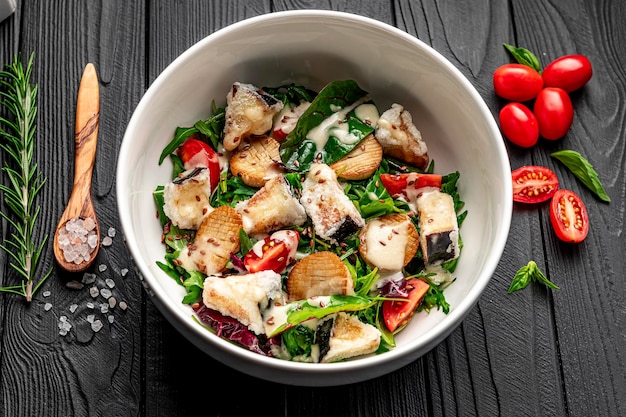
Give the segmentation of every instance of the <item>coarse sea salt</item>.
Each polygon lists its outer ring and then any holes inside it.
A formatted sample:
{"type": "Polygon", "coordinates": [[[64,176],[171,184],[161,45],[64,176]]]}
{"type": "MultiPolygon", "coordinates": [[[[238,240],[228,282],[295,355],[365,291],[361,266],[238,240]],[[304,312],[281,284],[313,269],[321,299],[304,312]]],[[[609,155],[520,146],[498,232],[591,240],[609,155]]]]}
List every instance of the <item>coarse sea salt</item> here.
{"type": "Polygon", "coordinates": [[[60,228],[58,236],[58,243],[66,261],[78,264],[91,260],[91,256],[95,249],[98,242],[96,227],[94,220],[90,218],[82,219],[79,217],[74,217],[66,222],[64,227],[60,228]]]}

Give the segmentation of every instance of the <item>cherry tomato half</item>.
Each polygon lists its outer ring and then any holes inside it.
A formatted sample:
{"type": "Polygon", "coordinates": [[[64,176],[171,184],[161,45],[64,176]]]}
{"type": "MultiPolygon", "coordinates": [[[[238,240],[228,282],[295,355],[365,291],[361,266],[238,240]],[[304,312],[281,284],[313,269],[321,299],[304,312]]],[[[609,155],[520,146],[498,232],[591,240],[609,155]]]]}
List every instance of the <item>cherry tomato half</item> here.
{"type": "Polygon", "coordinates": [[[296,253],[300,237],[298,232],[293,230],[284,230],[276,232],[262,240],[256,243],[254,247],[244,256],[244,265],[248,272],[253,273],[265,270],[272,270],[277,273],[282,273],[294,258],[296,253]]]}
{"type": "Polygon", "coordinates": [[[388,330],[392,332],[405,325],[409,322],[422,299],[429,289],[429,284],[422,280],[415,278],[411,278],[405,282],[409,291],[407,301],[395,301],[389,300],[383,301],[382,309],[383,319],[388,330]]]}
{"type": "Polygon", "coordinates": [[[401,174],[381,174],[380,177],[382,183],[385,188],[392,197],[396,197],[402,195],[405,197],[410,198],[411,191],[426,187],[430,187],[441,188],[442,176],[437,174],[407,173],[401,174]]]}
{"type": "Polygon", "coordinates": [[[559,188],[559,183],[558,178],[552,170],[546,167],[540,166],[523,166],[512,171],[513,193],[513,201],[523,203],[538,203],[546,201],[551,198],[559,188]]]}
{"type": "Polygon", "coordinates": [[[522,103],[514,102],[510,102],[501,109],[499,116],[500,126],[504,135],[513,143],[519,146],[527,148],[534,146],[537,142],[539,137],[539,127],[535,116],[531,110],[522,103]]]}
{"type": "Polygon", "coordinates": [[[518,64],[506,64],[497,68],[494,73],[493,78],[494,89],[496,94],[501,97],[508,100],[522,102],[530,100],[536,97],[543,87],[543,80],[541,75],[534,69],[526,65],[518,64]]]}
{"type": "Polygon", "coordinates": [[[573,191],[561,189],[556,192],[553,197],[550,206],[550,220],[553,228],[558,238],[564,242],[573,243],[578,243],[583,241],[587,236],[589,229],[589,222],[587,210],[581,198],[573,191]]]}
{"type": "Polygon", "coordinates": [[[214,149],[204,141],[194,138],[187,138],[177,150],[177,154],[181,159],[186,170],[198,167],[204,167],[209,169],[211,190],[215,189],[219,183],[220,171],[219,159],[214,149]]]}
{"type": "Polygon", "coordinates": [[[561,138],[567,133],[573,121],[574,112],[571,100],[566,91],[560,88],[550,87],[545,87],[537,96],[533,110],[538,123],[540,135],[546,139],[553,140],[561,138]]]}
{"type": "Polygon", "coordinates": [[[567,92],[575,91],[585,85],[592,78],[592,67],[588,58],[582,55],[574,54],[563,56],[555,60],[545,67],[542,76],[544,82],[544,86],[549,87],[556,87],[561,88],[567,92]]]}

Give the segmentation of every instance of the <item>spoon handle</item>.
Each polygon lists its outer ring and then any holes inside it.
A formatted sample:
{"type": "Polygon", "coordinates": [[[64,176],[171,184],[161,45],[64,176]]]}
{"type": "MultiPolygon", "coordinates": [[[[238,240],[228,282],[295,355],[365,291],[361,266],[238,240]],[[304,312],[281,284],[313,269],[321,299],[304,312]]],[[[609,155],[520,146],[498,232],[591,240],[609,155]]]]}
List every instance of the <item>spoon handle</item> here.
{"type": "Polygon", "coordinates": [[[75,213],[85,217],[92,217],[93,206],[87,202],[91,200],[91,192],[92,172],[96,153],[100,111],[99,85],[96,71],[93,63],[87,63],[82,76],[78,93],[76,109],[75,142],[75,165],[73,194],[78,194],[71,197],[77,201],[86,201],[80,213],[75,213]]]}

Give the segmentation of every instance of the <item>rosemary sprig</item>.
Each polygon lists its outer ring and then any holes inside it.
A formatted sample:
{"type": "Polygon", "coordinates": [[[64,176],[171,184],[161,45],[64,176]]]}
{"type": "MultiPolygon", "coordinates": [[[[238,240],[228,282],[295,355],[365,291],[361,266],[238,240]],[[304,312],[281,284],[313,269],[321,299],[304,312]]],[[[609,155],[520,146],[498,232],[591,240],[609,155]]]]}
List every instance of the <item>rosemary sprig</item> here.
{"type": "Polygon", "coordinates": [[[36,196],[42,188],[46,180],[37,170],[37,164],[33,159],[37,108],[36,103],[38,87],[29,83],[33,67],[34,54],[31,54],[25,69],[20,56],[16,56],[12,65],[5,65],[5,71],[0,71],[0,106],[7,108],[12,120],[0,116],[0,147],[8,157],[4,159],[2,170],[8,178],[8,184],[0,184],[4,202],[9,211],[0,213],[12,228],[10,235],[0,246],[11,258],[10,266],[21,276],[22,282],[17,285],[1,287],[0,292],[14,293],[25,297],[28,302],[32,301],[32,296],[51,273],[53,268],[48,269],[35,284],[37,266],[48,236],[46,235],[39,244],[35,243],[33,234],[40,207],[35,205],[36,196]]]}

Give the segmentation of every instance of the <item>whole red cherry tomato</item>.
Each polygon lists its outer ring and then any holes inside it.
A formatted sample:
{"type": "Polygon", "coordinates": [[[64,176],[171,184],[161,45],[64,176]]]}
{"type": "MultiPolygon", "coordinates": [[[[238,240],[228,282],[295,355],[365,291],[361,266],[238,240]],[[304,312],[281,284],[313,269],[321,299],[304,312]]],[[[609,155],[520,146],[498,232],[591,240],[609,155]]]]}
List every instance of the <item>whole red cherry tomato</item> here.
{"type": "Polygon", "coordinates": [[[514,102],[510,102],[501,109],[499,116],[500,126],[504,135],[513,143],[519,146],[527,148],[534,146],[537,142],[539,137],[539,129],[536,117],[530,109],[522,103],[514,102]]]}
{"type": "Polygon", "coordinates": [[[543,80],[541,75],[534,69],[526,65],[518,64],[505,64],[496,69],[493,76],[493,81],[495,93],[499,96],[507,100],[524,102],[535,98],[541,90],[543,86],[543,80]]]}
{"type": "Polygon", "coordinates": [[[579,243],[585,239],[589,230],[589,222],[587,210],[581,198],[573,191],[561,189],[555,193],[550,204],[550,220],[553,228],[558,238],[564,242],[573,243],[579,243]]]}
{"type": "Polygon", "coordinates": [[[542,166],[523,166],[512,171],[513,199],[515,202],[528,203],[540,203],[552,198],[555,193],[559,188],[559,183],[557,175],[549,168],[542,166]]]}
{"type": "Polygon", "coordinates": [[[560,88],[550,87],[546,87],[540,91],[536,98],[533,110],[538,122],[539,130],[540,135],[546,139],[553,140],[561,138],[566,134],[572,124],[574,115],[572,103],[570,98],[566,91],[560,88]]]}
{"type": "Polygon", "coordinates": [[[589,59],[582,55],[573,54],[563,56],[555,60],[545,67],[542,76],[544,82],[544,86],[549,87],[556,87],[561,88],[567,92],[571,92],[580,88],[588,82],[592,76],[592,67],[589,59]]]}

